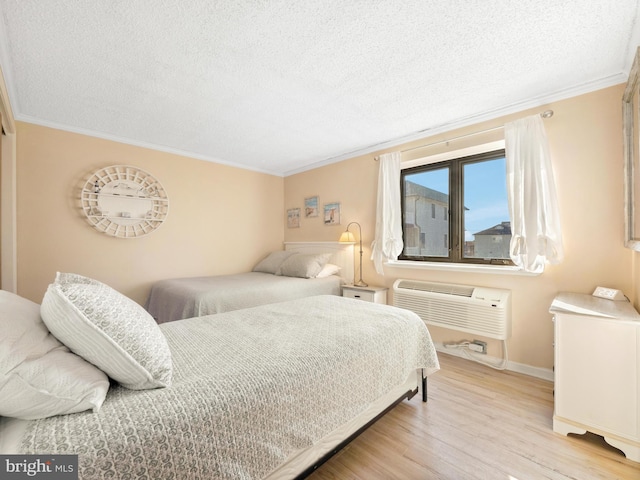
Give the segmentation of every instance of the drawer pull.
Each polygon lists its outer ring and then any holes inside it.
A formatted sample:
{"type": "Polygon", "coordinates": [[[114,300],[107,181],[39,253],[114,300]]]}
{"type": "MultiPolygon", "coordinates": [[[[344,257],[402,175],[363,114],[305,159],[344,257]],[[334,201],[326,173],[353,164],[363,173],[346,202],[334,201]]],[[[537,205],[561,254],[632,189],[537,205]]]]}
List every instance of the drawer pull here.
{"type": "Polygon", "coordinates": [[[356,295],[358,294],[354,295],[354,298],[361,298],[360,295],[356,295]]]}

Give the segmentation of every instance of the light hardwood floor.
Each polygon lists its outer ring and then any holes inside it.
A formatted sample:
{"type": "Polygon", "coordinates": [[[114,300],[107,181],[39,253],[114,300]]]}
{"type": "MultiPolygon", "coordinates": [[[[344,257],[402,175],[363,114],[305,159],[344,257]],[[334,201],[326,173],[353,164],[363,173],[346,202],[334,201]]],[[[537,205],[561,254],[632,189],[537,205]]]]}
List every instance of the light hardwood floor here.
{"type": "Polygon", "coordinates": [[[468,360],[440,353],[441,370],[429,378],[428,402],[424,404],[417,395],[410,401],[404,401],[362,434],[308,478],[312,480],[337,479],[375,480],[380,479],[483,479],[492,480],[567,479],[582,480],[601,479],[640,480],[640,464],[626,459],[620,451],[606,444],[602,438],[592,434],[563,436],[552,431],[553,383],[509,371],[498,371],[468,360]]]}

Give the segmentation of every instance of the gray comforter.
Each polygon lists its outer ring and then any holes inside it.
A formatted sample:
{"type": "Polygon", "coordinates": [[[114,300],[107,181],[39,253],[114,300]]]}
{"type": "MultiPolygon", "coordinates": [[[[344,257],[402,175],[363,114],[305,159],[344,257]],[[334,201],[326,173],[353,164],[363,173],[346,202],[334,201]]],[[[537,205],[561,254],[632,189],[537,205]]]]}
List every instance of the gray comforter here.
{"type": "Polygon", "coordinates": [[[240,274],[162,280],[153,285],[145,307],[158,323],[231,311],[261,305],[317,295],[341,295],[341,280],[338,276],[310,279],[282,276],[258,272],[249,272],[240,274]]]}
{"type": "Polygon", "coordinates": [[[401,385],[411,372],[424,367],[428,375],[439,368],[436,353],[424,323],[410,311],[334,296],[319,296],[160,325],[171,347],[174,369],[173,386],[163,389],[135,391],[113,386],[100,411],[54,417],[30,422],[21,444],[22,453],[79,454],[79,472],[82,479],[130,478],[145,479],[260,479],[284,461],[292,452],[311,446],[322,437],[361,412],[371,403],[395,386],[401,385]]]}

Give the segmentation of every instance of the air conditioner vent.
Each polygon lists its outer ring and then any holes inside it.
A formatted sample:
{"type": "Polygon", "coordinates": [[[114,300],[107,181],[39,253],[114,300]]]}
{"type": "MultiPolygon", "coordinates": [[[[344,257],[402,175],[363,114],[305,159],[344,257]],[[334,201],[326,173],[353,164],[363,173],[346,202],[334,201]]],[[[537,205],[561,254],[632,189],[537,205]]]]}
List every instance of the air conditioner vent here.
{"type": "Polygon", "coordinates": [[[398,307],[413,311],[427,324],[445,328],[467,332],[497,339],[508,339],[511,335],[511,291],[505,290],[474,286],[427,282],[399,279],[393,285],[393,304],[398,307]]]}
{"type": "Polygon", "coordinates": [[[470,298],[473,294],[475,287],[462,285],[438,283],[434,283],[406,280],[400,280],[398,283],[398,288],[410,290],[416,290],[426,292],[436,293],[466,297],[470,298]]]}

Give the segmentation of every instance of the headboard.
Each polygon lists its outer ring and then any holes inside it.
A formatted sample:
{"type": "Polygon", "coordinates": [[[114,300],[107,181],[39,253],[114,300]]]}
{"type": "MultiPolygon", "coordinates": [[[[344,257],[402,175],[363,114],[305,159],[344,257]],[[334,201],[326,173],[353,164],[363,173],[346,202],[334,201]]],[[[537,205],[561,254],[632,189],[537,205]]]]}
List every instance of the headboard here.
{"type": "Polygon", "coordinates": [[[306,254],[325,253],[332,253],[329,262],[339,266],[341,270],[340,276],[344,279],[347,284],[353,284],[354,278],[354,243],[329,242],[284,242],[284,250],[295,251],[306,254]]]}

